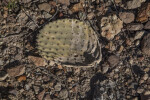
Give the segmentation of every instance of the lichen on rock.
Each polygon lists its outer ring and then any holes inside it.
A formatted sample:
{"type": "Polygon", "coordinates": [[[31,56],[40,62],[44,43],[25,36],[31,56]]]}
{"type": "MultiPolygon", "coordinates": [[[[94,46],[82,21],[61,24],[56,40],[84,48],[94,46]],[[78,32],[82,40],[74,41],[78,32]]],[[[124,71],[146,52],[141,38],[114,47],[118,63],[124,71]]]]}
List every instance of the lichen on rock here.
{"type": "Polygon", "coordinates": [[[123,22],[114,14],[112,15],[107,16],[109,17],[103,17],[101,20],[101,32],[102,30],[101,34],[102,36],[107,38],[108,40],[112,40],[114,37],[116,35],[120,32],[123,27],[123,22]]]}
{"type": "Polygon", "coordinates": [[[57,62],[55,63],[60,63],[69,67],[80,66],[92,66],[101,61],[101,48],[100,43],[99,43],[97,34],[95,32],[90,26],[83,22],[79,20],[75,19],[61,19],[49,23],[42,28],[39,33],[37,37],[37,47],[40,55],[46,59],[52,61],[57,62]]]}

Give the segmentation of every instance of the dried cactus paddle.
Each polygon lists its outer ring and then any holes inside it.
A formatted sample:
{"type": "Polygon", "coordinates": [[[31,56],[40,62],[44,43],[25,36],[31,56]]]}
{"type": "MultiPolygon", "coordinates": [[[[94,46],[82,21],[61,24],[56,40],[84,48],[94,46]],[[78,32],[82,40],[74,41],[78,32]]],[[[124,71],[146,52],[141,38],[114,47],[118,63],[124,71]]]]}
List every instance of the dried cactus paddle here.
{"type": "Polygon", "coordinates": [[[40,55],[46,59],[51,61],[55,61],[56,63],[60,63],[69,67],[80,66],[91,67],[100,62],[101,60],[102,55],[101,54],[101,48],[97,35],[92,28],[83,22],[75,19],[62,19],[60,20],[59,20],[51,22],[43,27],[40,31],[37,37],[37,47],[40,55]]]}

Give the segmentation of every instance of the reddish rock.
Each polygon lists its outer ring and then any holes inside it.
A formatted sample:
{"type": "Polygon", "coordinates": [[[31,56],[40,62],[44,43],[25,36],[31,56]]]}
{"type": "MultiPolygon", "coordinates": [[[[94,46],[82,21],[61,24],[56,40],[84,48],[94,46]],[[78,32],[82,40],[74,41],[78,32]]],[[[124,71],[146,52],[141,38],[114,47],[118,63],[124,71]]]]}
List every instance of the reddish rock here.
{"type": "Polygon", "coordinates": [[[143,23],[147,21],[148,21],[148,17],[150,17],[150,3],[145,3],[147,4],[143,4],[141,8],[139,10],[136,20],[139,22],[143,23]]]}
{"type": "Polygon", "coordinates": [[[7,69],[7,72],[9,76],[14,77],[19,76],[25,73],[25,66],[24,65],[21,65],[7,69]]]}
{"type": "Polygon", "coordinates": [[[28,59],[33,62],[36,66],[43,66],[47,65],[46,60],[45,62],[44,58],[37,57],[33,56],[28,56],[28,59]]]}

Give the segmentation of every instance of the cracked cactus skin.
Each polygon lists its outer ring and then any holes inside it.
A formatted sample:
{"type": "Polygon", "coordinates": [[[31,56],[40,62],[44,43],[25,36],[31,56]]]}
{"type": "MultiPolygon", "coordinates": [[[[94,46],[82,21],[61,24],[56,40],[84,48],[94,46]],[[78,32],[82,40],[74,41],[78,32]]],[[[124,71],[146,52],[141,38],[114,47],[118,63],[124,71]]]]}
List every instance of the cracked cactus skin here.
{"type": "Polygon", "coordinates": [[[41,29],[37,37],[37,48],[40,55],[46,59],[54,62],[59,63],[68,67],[74,67],[76,66],[87,67],[85,66],[90,67],[94,66],[97,64],[101,61],[102,54],[101,53],[101,46],[98,40],[98,37],[94,30],[88,25],[85,23],[79,20],[75,19],[62,19],[51,22],[50,22],[41,29]]]}

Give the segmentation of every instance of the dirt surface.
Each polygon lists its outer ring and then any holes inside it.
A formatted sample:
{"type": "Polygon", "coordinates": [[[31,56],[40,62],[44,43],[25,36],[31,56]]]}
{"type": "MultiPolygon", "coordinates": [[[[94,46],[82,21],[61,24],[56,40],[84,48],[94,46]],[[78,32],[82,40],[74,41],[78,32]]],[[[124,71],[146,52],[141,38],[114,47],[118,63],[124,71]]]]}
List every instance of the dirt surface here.
{"type": "Polygon", "coordinates": [[[150,100],[150,0],[0,0],[0,100],[150,100]],[[62,65],[55,64],[41,57],[38,53],[36,47],[36,36],[41,28],[49,22],[64,18],[74,18],[89,23],[92,28],[97,32],[102,48],[102,61],[94,67],[88,68],[87,67],[79,68],[66,67],[62,65]]]}

